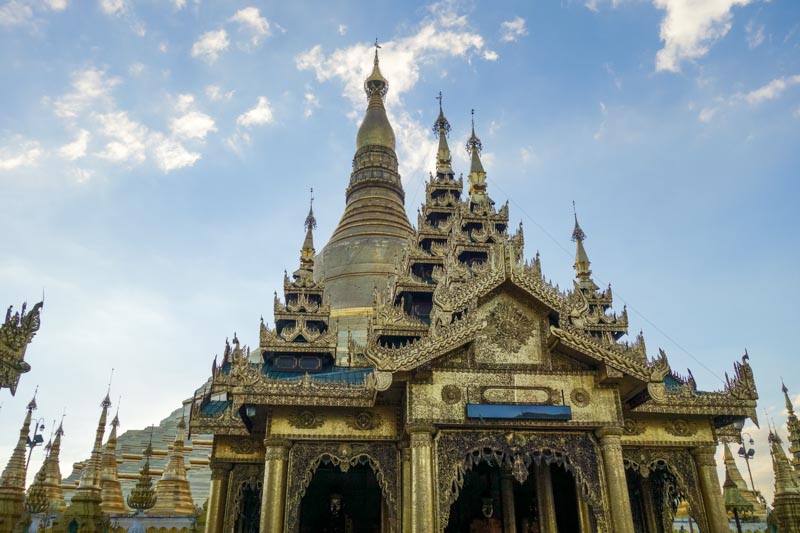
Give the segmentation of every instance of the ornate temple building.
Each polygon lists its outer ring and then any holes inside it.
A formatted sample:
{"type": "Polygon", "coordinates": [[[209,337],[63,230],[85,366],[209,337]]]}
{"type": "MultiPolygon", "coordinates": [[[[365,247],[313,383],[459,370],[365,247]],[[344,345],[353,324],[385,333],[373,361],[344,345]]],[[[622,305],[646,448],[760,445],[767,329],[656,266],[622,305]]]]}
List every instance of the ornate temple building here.
{"type": "MultiPolygon", "coordinates": [[[[313,240],[315,215],[309,210],[298,268],[284,279],[282,298],[275,297],[273,323],[261,321],[258,347],[243,346],[235,334],[213,366],[211,383],[193,402],[190,426],[194,433],[214,434],[206,532],[580,532],[653,533],[671,531],[674,512],[684,501],[700,532],[730,531],[714,454],[721,439],[734,437],[745,418],[755,419],[757,394],[747,354],[735,363],[722,391],[699,391],[690,373],[686,378],[673,371],[663,350],[649,358],[642,333],[629,343],[627,312],[614,313],[611,287],[601,289],[593,280],[584,231],[575,219],[575,284],[567,291],[546,282],[539,257],[525,260],[523,230],[510,228],[508,204],[498,206],[491,198],[491,182],[481,160],[482,144],[474,130],[467,144],[470,166],[466,182],[453,168],[448,137],[450,126],[441,109],[432,129],[439,140],[435,174],[431,174],[415,228],[407,218],[393,130],[383,107],[389,84],[381,74],[376,50],[374,69],[364,83],[368,104],[360,129],[342,217],[329,242],[317,254],[313,240]]],[[[784,473],[790,463],[774,454],[784,473]]],[[[784,501],[794,502],[791,486],[784,501]]]]}

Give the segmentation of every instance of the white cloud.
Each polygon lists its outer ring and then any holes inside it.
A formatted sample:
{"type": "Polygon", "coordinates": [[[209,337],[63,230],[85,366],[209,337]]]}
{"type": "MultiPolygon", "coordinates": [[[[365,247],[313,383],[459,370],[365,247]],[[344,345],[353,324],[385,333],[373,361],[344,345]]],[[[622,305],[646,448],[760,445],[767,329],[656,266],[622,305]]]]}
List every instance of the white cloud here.
{"type": "Polygon", "coordinates": [[[70,174],[74,177],[76,182],[80,184],[87,183],[93,177],[94,173],[91,169],[77,167],[70,170],[70,174]]]}
{"type": "Polygon", "coordinates": [[[64,158],[70,160],[76,160],[82,158],[86,155],[90,136],[90,132],[82,128],[79,132],[77,137],[74,141],[63,146],[59,150],[59,155],[64,158]]]}
{"type": "Polygon", "coordinates": [[[5,26],[11,26],[25,23],[33,17],[33,11],[31,7],[21,2],[15,0],[11,0],[0,7],[0,25],[5,26]]]}
{"type": "Polygon", "coordinates": [[[339,35],[343,36],[347,33],[348,27],[348,26],[344,24],[340,24],[337,26],[337,30],[339,34],[339,35]]]}
{"type": "Polygon", "coordinates": [[[507,42],[512,42],[523,36],[527,35],[526,22],[522,17],[517,16],[513,20],[501,22],[501,40],[507,42]]]}
{"type": "Polygon", "coordinates": [[[125,0],[99,0],[100,7],[103,12],[109,15],[118,15],[123,13],[126,9],[126,4],[125,0]]]}
{"type": "MultiPolygon", "coordinates": [[[[463,27],[467,22],[447,9],[438,7],[430,9],[436,17],[424,19],[412,34],[383,43],[380,51],[381,71],[390,83],[390,91],[386,101],[387,113],[396,131],[398,149],[401,156],[401,174],[408,179],[431,168],[435,161],[436,141],[429,132],[429,127],[420,123],[418,119],[404,108],[403,96],[418,83],[422,66],[433,64],[447,58],[460,58],[468,60],[475,56],[482,57],[485,50],[483,37],[463,27]]],[[[299,70],[311,70],[319,82],[338,80],[343,84],[343,93],[351,102],[353,107],[348,116],[354,118],[363,116],[365,105],[363,82],[371,70],[374,48],[371,44],[364,43],[337,49],[329,54],[324,53],[320,45],[314,46],[296,57],[296,65],[299,70]]]]}
{"type": "Polygon", "coordinates": [[[168,50],[168,43],[164,41],[163,41],[159,43],[159,47],[158,48],[161,53],[166,53],[168,50]]]}
{"type": "Polygon", "coordinates": [[[131,76],[139,76],[145,71],[146,67],[143,63],[138,62],[132,64],[128,67],[128,71],[131,76]]]}
{"type": "Polygon", "coordinates": [[[221,87],[214,85],[210,85],[205,87],[205,92],[206,96],[209,100],[216,101],[227,101],[231,99],[236,91],[224,91],[221,87]]]}
{"type": "Polygon", "coordinates": [[[485,50],[483,54],[483,58],[488,61],[496,61],[499,57],[498,53],[487,49],[488,50],[485,50]]]}
{"type": "Polygon", "coordinates": [[[42,0],[35,2],[20,0],[9,0],[0,7],[0,26],[12,26],[25,24],[31,22],[35,22],[34,17],[34,10],[39,11],[44,11],[48,10],[57,11],[62,11],[66,9],[67,5],[67,0],[42,0]]]}
{"type": "Polygon", "coordinates": [[[757,105],[763,102],[777,98],[783,91],[789,87],[800,83],[800,75],[794,75],[792,76],[778,78],[763,86],[744,95],[744,99],[751,105],[757,105]]]}
{"type": "Polygon", "coordinates": [[[244,146],[248,146],[252,143],[248,132],[236,131],[235,133],[225,139],[224,142],[225,146],[233,152],[240,156],[242,155],[244,146]]]}
{"type": "Polygon", "coordinates": [[[173,3],[176,9],[183,9],[186,5],[186,0],[173,0],[173,3]]]}
{"type": "Polygon", "coordinates": [[[112,104],[111,89],[119,83],[119,78],[108,78],[104,70],[89,68],[81,71],[77,71],[72,74],[72,91],[56,100],[54,106],[56,115],[63,118],[74,118],[91,105],[99,103],[108,105],[112,104]]]}
{"type": "Polygon", "coordinates": [[[732,7],[748,5],[752,0],[654,0],[654,6],[667,11],[660,27],[660,37],[665,46],[658,52],[656,58],[656,71],[664,71],[679,72],[682,61],[700,58],[708,53],[711,44],[725,36],[732,26],[732,7]]]}
{"type": "Polygon", "coordinates": [[[195,99],[193,95],[187,93],[185,94],[179,94],[176,100],[175,106],[178,112],[184,113],[193,107],[195,99]]]}
{"type": "Polygon", "coordinates": [[[193,165],[201,158],[201,154],[189,151],[179,142],[174,139],[165,137],[163,134],[157,133],[151,136],[150,141],[153,151],[153,155],[157,165],[163,172],[167,173],[171,171],[193,165]]]}
{"type": "Polygon", "coordinates": [[[230,44],[227,32],[223,29],[205,32],[193,45],[191,51],[192,57],[203,59],[210,64],[215,62],[218,58],[220,53],[228,48],[230,44]]]}
{"type": "Polygon", "coordinates": [[[707,123],[711,121],[719,109],[715,108],[703,108],[698,115],[698,119],[700,122],[707,123]]]}
{"type": "Polygon", "coordinates": [[[314,93],[310,92],[306,92],[304,95],[304,116],[307,118],[313,116],[313,109],[321,107],[318,99],[314,93]]]}
{"type": "Polygon", "coordinates": [[[205,140],[206,135],[210,132],[217,131],[214,120],[209,115],[196,111],[192,111],[172,120],[171,125],[172,134],[176,137],[180,138],[205,140]]]}
{"type": "Polygon", "coordinates": [[[17,169],[23,167],[35,165],[44,154],[43,149],[38,141],[26,139],[20,136],[14,136],[6,146],[0,146],[0,171],[8,171],[17,169]]]}
{"type": "Polygon", "coordinates": [[[260,96],[255,107],[240,115],[237,119],[237,125],[244,127],[263,125],[271,123],[273,120],[273,114],[266,97],[260,96]]]}
{"type": "Polygon", "coordinates": [[[800,119],[800,106],[799,106],[794,109],[793,114],[794,117],[800,119]]]}
{"type": "Polygon", "coordinates": [[[43,4],[55,11],[61,11],[65,10],[68,4],[67,0],[44,0],[43,4]]]}
{"type": "Polygon", "coordinates": [[[265,17],[261,16],[259,9],[255,7],[246,7],[236,12],[228,21],[239,23],[241,31],[251,34],[250,42],[253,46],[257,46],[262,40],[270,35],[270,23],[265,17]]]}
{"type": "Polygon", "coordinates": [[[113,162],[130,162],[135,164],[143,162],[146,158],[146,142],[148,131],[147,127],[130,119],[126,111],[118,111],[100,115],[96,117],[100,125],[99,131],[111,139],[105,146],[104,150],[97,154],[100,158],[113,162]]]}
{"type": "Polygon", "coordinates": [[[765,38],[765,27],[763,24],[756,26],[753,20],[749,20],[745,27],[747,44],[750,49],[754,49],[761,45],[765,38]]]}
{"type": "Polygon", "coordinates": [[[529,146],[520,148],[520,158],[523,164],[527,165],[530,164],[534,164],[539,162],[539,158],[535,151],[531,146],[529,146]]]}

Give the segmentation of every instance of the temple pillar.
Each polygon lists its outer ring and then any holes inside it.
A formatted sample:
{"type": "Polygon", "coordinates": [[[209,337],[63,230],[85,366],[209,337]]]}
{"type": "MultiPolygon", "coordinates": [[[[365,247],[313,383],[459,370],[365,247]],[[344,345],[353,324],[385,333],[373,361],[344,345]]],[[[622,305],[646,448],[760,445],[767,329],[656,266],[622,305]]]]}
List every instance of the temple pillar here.
{"type": "Polygon", "coordinates": [[[550,468],[551,467],[543,462],[536,465],[536,487],[539,516],[539,525],[541,533],[558,533],[555,509],[555,498],[554,496],[550,468]]]}
{"type": "Polygon", "coordinates": [[[283,533],[288,464],[290,441],[272,438],[266,438],[265,443],[265,465],[261,507],[260,528],[260,533],[283,533]]]}
{"type": "Polygon", "coordinates": [[[727,513],[725,509],[718,477],[715,458],[716,446],[711,445],[693,448],[690,452],[694,459],[704,506],[709,528],[712,533],[728,533],[730,529],[727,513]]]}
{"type": "Polygon", "coordinates": [[[599,429],[595,432],[600,441],[600,445],[604,468],[607,493],[610,506],[611,521],[613,526],[612,530],[616,533],[634,533],[634,528],[630,500],[623,460],[621,441],[622,427],[605,427],[599,429]]]}
{"type": "Polygon", "coordinates": [[[654,499],[653,488],[650,478],[642,477],[640,482],[641,488],[644,517],[647,530],[648,533],[659,533],[660,529],[658,525],[656,509],[656,504],[654,499]]]}
{"type": "Polygon", "coordinates": [[[501,490],[502,510],[504,533],[517,533],[514,494],[514,478],[509,468],[503,468],[501,480],[501,490]]]}
{"type": "Polygon", "coordinates": [[[411,466],[411,449],[405,444],[400,450],[401,454],[401,521],[403,533],[411,533],[412,529],[412,510],[411,491],[412,487],[411,466]]]}
{"type": "Polygon", "coordinates": [[[591,511],[585,496],[576,479],[576,494],[578,506],[578,516],[580,529],[580,533],[592,533],[591,511]]]}
{"type": "Polygon", "coordinates": [[[228,463],[221,463],[213,459],[210,465],[211,473],[210,489],[209,494],[205,529],[205,533],[222,533],[224,524],[225,507],[227,498],[228,486],[232,464],[228,463]]]}
{"type": "Polygon", "coordinates": [[[435,531],[436,524],[435,517],[435,506],[433,468],[433,435],[435,431],[435,427],[424,425],[416,425],[406,428],[410,436],[411,458],[411,475],[412,479],[411,494],[411,533],[429,533],[435,531]]]}

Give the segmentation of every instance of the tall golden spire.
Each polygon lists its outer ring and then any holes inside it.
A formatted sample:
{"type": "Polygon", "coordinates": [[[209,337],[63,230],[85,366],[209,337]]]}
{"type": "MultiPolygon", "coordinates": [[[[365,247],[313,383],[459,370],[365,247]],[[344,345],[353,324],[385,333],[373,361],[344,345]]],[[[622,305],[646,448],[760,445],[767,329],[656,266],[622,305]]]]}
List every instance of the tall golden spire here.
{"type": "Polygon", "coordinates": [[[65,512],[64,520],[68,523],[74,520],[78,525],[79,530],[88,533],[94,533],[102,531],[100,522],[102,521],[103,514],[101,506],[102,502],[102,488],[101,473],[103,449],[103,438],[107,421],[108,410],[111,405],[109,391],[101,403],[101,413],[96,431],[95,439],[90,458],[81,473],[79,484],[65,512]]]}
{"type": "Polygon", "coordinates": [[[480,158],[480,154],[482,150],[482,143],[475,133],[474,114],[474,108],[472,111],[472,130],[471,135],[466,144],[466,148],[471,157],[471,161],[470,172],[468,177],[470,185],[469,191],[470,197],[470,202],[474,204],[482,204],[491,201],[486,193],[486,174],[480,158]]]}
{"type": "Polygon", "coordinates": [[[186,468],[184,460],[184,447],[186,423],[183,414],[177,428],[176,437],[168,461],[161,478],[158,482],[156,490],[157,504],[150,510],[150,514],[193,515],[195,511],[195,507],[191,494],[190,485],[186,475],[186,468]]]}
{"type": "Polygon", "coordinates": [[[62,420],[55,433],[53,442],[47,444],[48,452],[45,461],[46,476],[44,482],[50,504],[49,507],[52,512],[63,512],[66,506],[61,483],[62,478],[60,470],[59,459],[62,437],[64,433],[62,420]]]}
{"type": "Polygon", "coordinates": [[[24,513],[26,466],[26,445],[29,434],[32,413],[37,407],[35,396],[27,406],[27,412],[19,433],[18,441],[0,478],[0,531],[11,531],[16,528],[24,513]]]}
{"type": "Polygon", "coordinates": [[[101,467],[101,489],[102,499],[101,508],[106,515],[110,515],[123,514],[127,513],[122,494],[121,485],[118,476],[118,470],[116,454],[117,436],[117,430],[120,424],[117,411],[111,423],[111,431],[103,452],[101,467]]]}
{"type": "Polygon", "coordinates": [[[437,162],[436,175],[438,179],[454,179],[454,172],[451,165],[452,157],[447,140],[451,127],[443,113],[442,104],[442,94],[440,91],[437,99],[439,102],[439,114],[436,121],[433,126],[434,133],[438,135],[439,141],[437,153],[437,162]]]}
{"type": "Polygon", "coordinates": [[[381,73],[378,54],[379,47],[376,42],[372,73],[365,79],[364,87],[368,100],[367,108],[356,138],[356,146],[343,214],[329,241],[315,259],[313,277],[324,286],[325,300],[330,302],[332,314],[341,314],[342,331],[349,327],[360,341],[364,343],[373,301],[374,286],[384,289],[395,269],[395,264],[413,231],[404,207],[404,193],[395,146],[395,136],[384,106],[384,98],[388,91],[388,82],[381,73]]]}

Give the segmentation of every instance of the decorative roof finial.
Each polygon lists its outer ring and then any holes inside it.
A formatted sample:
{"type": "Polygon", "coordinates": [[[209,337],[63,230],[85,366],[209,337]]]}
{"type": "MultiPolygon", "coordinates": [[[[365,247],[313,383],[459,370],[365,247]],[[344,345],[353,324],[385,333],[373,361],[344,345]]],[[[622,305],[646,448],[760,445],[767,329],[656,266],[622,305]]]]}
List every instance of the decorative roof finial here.
{"type": "Polygon", "coordinates": [[[378,50],[381,48],[376,37],[375,46],[374,65],[371,75],[364,81],[364,88],[369,100],[374,95],[378,95],[382,101],[388,91],[388,82],[380,72],[378,50]]]}
{"type": "Polygon", "coordinates": [[[309,211],[308,215],[305,220],[304,226],[306,230],[316,229],[317,225],[316,220],[313,213],[313,202],[314,198],[313,193],[313,186],[310,190],[310,204],[309,211]]]}
{"type": "Polygon", "coordinates": [[[574,218],[575,223],[574,228],[572,235],[572,241],[582,241],[586,239],[586,235],[583,231],[578,222],[577,218],[575,201],[573,200],[572,202],[574,218]]]}
{"type": "Polygon", "coordinates": [[[583,288],[595,290],[596,286],[591,279],[590,261],[582,242],[586,239],[586,235],[583,231],[578,222],[575,207],[575,203],[573,200],[573,207],[575,224],[572,235],[572,239],[576,244],[576,256],[574,266],[576,273],[576,277],[579,281],[579,286],[583,288]]]}
{"type": "Polygon", "coordinates": [[[467,153],[471,154],[474,152],[480,153],[482,150],[482,144],[480,140],[476,135],[475,130],[475,126],[474,117],[475,111],[473,108],[471,111],[472,118],[471,119],[472,125],[472,129],[471,136],[468,141],[466,145],[467,153]]]}

